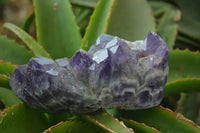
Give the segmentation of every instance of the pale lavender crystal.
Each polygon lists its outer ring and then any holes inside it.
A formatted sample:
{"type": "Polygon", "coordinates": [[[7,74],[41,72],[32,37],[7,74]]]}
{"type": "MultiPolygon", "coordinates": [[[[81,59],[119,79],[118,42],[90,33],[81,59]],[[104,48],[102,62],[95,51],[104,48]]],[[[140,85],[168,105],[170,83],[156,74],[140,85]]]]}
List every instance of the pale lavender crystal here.
{"type": "Polygon", "coordinates": [[[54,60],[44,57],[32,58],[29,63],[18,67],[14,70],[11,77],[10,84],[15,94],[23,101],[31,107],[50,113],[85,113],[95,111],[101,108],[105,108],[108,109],[118,107],[118,108],[132,110],[152,107],[160,104],[163,96],[168,72],[168,48],[164,41],[154,32],[150,32],[144,40],[139,40],[134,42],[130,42],[116,37],[104,34],[101,34],[94,45],[92,46],[88,52],[81,50],[77,51],[71,59],[66,58],[54,60]]]}

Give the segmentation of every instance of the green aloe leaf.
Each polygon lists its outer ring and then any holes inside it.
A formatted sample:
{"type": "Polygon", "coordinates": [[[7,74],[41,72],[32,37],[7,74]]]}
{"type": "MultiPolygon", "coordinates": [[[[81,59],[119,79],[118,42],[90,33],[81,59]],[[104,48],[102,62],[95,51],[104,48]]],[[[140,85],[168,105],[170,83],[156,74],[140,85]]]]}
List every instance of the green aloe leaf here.
{"type": "Polygon", "coordinates": [[[93,10],[92,8],[81,7],[77,6],[73,6],[73,11],[76,17],[76,21],[80,29],[81,36],[84,36],[86,28],[88,25],[90,18],[91,14],[92,16],[93,10]]]}
{"type": "Polygon", "coordinates": [[[135,132],[136,133],[162,133],[156,129],[152,127],[147,126],[146,124],[137,122],[133,120],[123,119],[125,118],[120,118],[120,120],[122,120],[126,126],[130,127],[128,128],[133,128],[135,132]]]}
{"type": "Polygon", "coordinates": [[[178,106],[176,111],[179,112],[180,112],[186,117],[192,120],[199,125],[200,123],[199,112],[198,114],[199,110],[200,99],[200,95],[199,91],[198,93],[196,92],[194,92],[190,94],[186,94],[182,93],[181,96],[180,100],[178,102],[178,106]]]}
{"type": "Polygon", "coordinates": [[[93,128],[92,128],[85,123],[78,122],[74,121],[67,121],[65,122],[61,122],[56,125],[53,126],[43,132],[44,133],[69,133],[67,132],[76,133],[84,132],[87,133],[95,133],[95,129],[94,131],[93,128]]]}
{"type": "Polygon", "coordinates": [[[93,11],[93,9],[83,7],[79,7],[75,6],[73,7],[73,11],[76,17],[76,20],[78,24],[82,23],[83,20],[84,22],[84,20],[89,18],[93,11]]]}
{"type": "Polygon", "coordinates": [[[100,110],[101,111],[99,111],[85,115],[82,115],[82,118],[91,123],[95,123],[94,124],[109,132],[113,132],[114,133],[114,132],[125,133],[129,133],[133,132],[133,130],[129,128],[128,128],[121,122],[116,118],[115,118],[106,112],[104,112],[100,110]]]}
{"type": "MultiPolygon", "coordinates": [[[[193,48],[194,46],[196,51],[196,49],[200,49],[200,43],[194,40],[193,40],[190,38],[180,35],[178,35],[177,37],[177,41],[178,40],[187,44],[187,47],[185,48],[190,48],[192,44],[193,48]]],[[[182,44],[181,43],[181,45],[182,45],[182,44]]]]}
{"type": "Polygon", "coordinates": [[[12,133],[16,132],[23,133],[38,133],[43,131],[48,128],[48,122],[44,114],[36,110],[32,109],[25,105],[20,103],[20,104],[15,105],[3,111],[0,115],[0,132],[3,133],[12,133]]]}
{"type": "Polygon", "coordinates": [[[43,56],[50,57],[48,53],[39,45],[41,44],[39,44],[27,33],[15,25],[10,23],[5,23],[4,25],[4,29],[5,28],[11,31],[17,35],[27,46],[30,50],[31,51],[32,51],[35,56],[43,56]]]}
{"type": "Polygon", "coordinates": [[[169,109],[159,106],[157,107],[141,110],[130,111],[120,110],[117,115],[128,119],[132,119],[136,121],[141,123],[145,123],[147,125],[155,128],[162,132],[168,133],[166,132],[175,133],[173,132],[180,133],[199,133],[200,131],[200,127],[190,120],[186,119],[182,114],[176,113],[175,113],[169,109]]]}
{"type": "Polygon", "coordinates": [[[183,50],[188,49],[192,51],[197,51],[198,48],[194,46],[191,44],[187,43],[184,41],[179,40],[177,36],[177,39],[174,47],[175,49],[179,49],[183,50]]]}
{"type": "Polygon", "coordinates": [[[81,114],[48,114],[48,118],[49,124],[53,126],[54,125],[62,121],[79,121],[85,123],[87,123],[87,126],[91,127],[91,129],[92,127],[94,131],[95,129],[95,132],[102,132],[100,133],[105,132],[107,131],[101,128],[102,127],[97,126],[90,121],[88,122],[85,117],[81,116],[81,114]]]}
{"type": "Polygon", "coordinates": [[[27,18],[24,23],[22,27],[22,29],[28,33],[31,25],[31,23],[32,25],[35,19],[35,16],[33,11],[27,18]]]}
{"type": "Polygon", "coordinates": [[[44,0],[34,0],[35,11],[37,28],[37,35],[39,44],[43,45],[45,49],[49,52],[51,56],[55,59],[55,58],[70,57],[75,53],[75,51],[79,49],[81,44],[81,36],[73,14],[69,0],[50,0],[52,1],[44,0]]]}
{"type": "Polygon", "coordinates": [[[111,13],[112,7],[115,1],[116,0],[100,0],[96,8],[88,25],[88,27],[84,37],[82,41],[81,48],[87,50],[91,47],[90,46],[94,44],[97,38],[100,34],[105,32],[106,30],[109,19],[111,13]]]}
{"type": "Polygon", "coordinates": [[[186,78],[188,79],[178,80],[174,81],[167,84],[165,90],[165,97],[172,95],[176,95],[182,93],[180,92],[189,93],[200,91],[200,78],[186,78]]]}
{"type": "Polygon", "coordinates": [[[14,105],[15,104],[17,104],[21,102],[21,100],[19,100],[15,94],[10,90],[6,88],[0,87],[0,98],[2,102],[3,102],[6,107],[10,107],[14,105]]]}
{"type": "Polygon", "coordinates": [[[19,45],[15,42],[14,41],[9,39],[4,36],[0,35],[0,60],[4,60],[6,62],[12,62],[14,64],[23,64],[27,63],[29,59],[33,56],[32,53],[31,53],[23,47],[19,45]]]}
{"type": "Polygon", "coordinates": [[[164,13],[166,12],[167,9],[168,11],[169,6],[172,6],[168,3],[163,1],[152,1],[150,0],[148,1],[150,5],[151,6],[155,17],[158,18],[164,13]]]}
{"type": "Polygon", "coordinates": [[[169,96],[170,95],[174,95],[178,94],[182,92],[188,92],[199,91],[200,85],[200,71],[199,67],[200,63],[200,53],[198,52],[192,52],[188,50],[170,50],[169,53],[169,72],[166,86],[165,93],[165,97],[169,96]]]}
{"type": "Polygon", "coordinates": [[[0,74],[3,75],[10,77],[12,72],[17,66],[18,65],[14,65],[10,63],[5,63],[4,61],[0,61],[0,74]]]}
{"type": "Polygon", "coordinates": [[[164,40],[170,49],[173,49],[175,43],[176,37],[178,33],[178,26],[177,21],[179,21],[181,16],[180,10],[176,9],[171,6],[166,10],[166,11],[160,21],[158,25],[157,32],[164,40]]]}
{"type": "Polygon", "coordinates": [[[98,2],[98,0],[71,0],[71,3],[74,5],[83,7],[94,8],[98,2]]]}
{"type": "Polygon", "coordinates": [[[115,35],[130,41],[141,40],[139,39],[143,40],[147,33],[152,30],[153,31],[155,31],[155,22],[151,8],[149,4],[146,0],[116,0],[116,1],[113,7],[112,12],[108,26],[107,33],[113,35],[115,35]]]}
{"type": "Polygon", "coordinates": [[[170,50],[169,53],[169,71],[168,78],[167,82],[175,81],[179,79],[183,79],[192,78],[197,77],[195,78],[200,78],[200,68],[199,70],[200,62],[200,53],[198,52],[192,52],[188,50],[170,50]]]}
{"type": "Polygon", "coordinates": [[[179,22],[180,26],[179,31],[183,34],[184,34],[190,37],[200,41],[200,16],[199,18],[200,7],[199,9],[200,1],[198,0],[193,0],[192,2],[187,0],[173,0],[180,8],[181,9],[182,17],[180,23],[179,22]]]}
{"type": "Polygon", "coordinates": [[[4,75],[1,75],[0,73],[0,87],[3,87],[11,89],[10,84],[9,86],[9,82],[10,78],[4,75]]]}
{"type": "Polygon", "coordinates": [[[47,114],[49,123],[50,125],[54,125],[62,121],[72,121],[77,120],[78,116],[74,114],[47,114]]]}

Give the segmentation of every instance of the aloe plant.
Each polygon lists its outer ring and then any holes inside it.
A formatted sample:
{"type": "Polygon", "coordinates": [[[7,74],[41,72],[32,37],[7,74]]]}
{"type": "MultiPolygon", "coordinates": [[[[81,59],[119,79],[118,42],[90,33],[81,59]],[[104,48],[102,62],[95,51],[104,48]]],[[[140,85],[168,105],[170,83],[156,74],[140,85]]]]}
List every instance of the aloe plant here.
{"type": "Polygon", "coordinates": [[[25,133],[35,133],[43,132],[45,133],[84,132],[92,133],[97,132],[110,132],[115,133],[136,132],[140,133],[145,132],[196,133],[200,133],[200,122],[198,113],[200,100],[199,101],[200,79],[200,53],[197,51],[200,47],[200,38],[198,10],[199,1],[190,2],[186,0],[171,0],[167,1],[157,0],[89,0],[33,0],[34,11],[26,20],[22,28],[10,23],[4,23],[3,28],[9,30],[24,42],[21,45],[1,34],[0,37],[0,133],[10,133],[14,132],[25,133]],[[83,114],[53,114],[41,112],[30,107],[18,99],[12,91],[9,82],[12,71],[19,65],[26,64],[31,57],[43,56],[54,59],[68,57],[72,57],[75,52],[80,49],[88,50],[94,44],[96,39],[101,33],[105,33],[117,36],[131,41],[142,40],[150,30],[158,33],[165,41],[168,45],[169,49],[169,72],[163,101],[161,106],[139,110],[135,110],[105,109],[101,109],[95,112],[83,114]],[[35,40],[28,32],[30,27],[34,20],[36,21],[37,40],[35,40]],[[188,10],[188,4],[190,8],[196,10],[188,10]]]}

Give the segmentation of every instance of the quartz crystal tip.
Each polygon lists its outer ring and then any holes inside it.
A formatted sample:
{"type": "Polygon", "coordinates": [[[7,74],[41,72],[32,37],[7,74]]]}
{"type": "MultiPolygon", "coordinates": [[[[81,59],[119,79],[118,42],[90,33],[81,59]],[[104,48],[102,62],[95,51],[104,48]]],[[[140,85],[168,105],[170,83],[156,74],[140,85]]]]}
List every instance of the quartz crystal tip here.
{"type": "Polygon", "coordinates": [[[78,50],[71,59],[66,58],[54,60],[44,57],[32,58],[27,64],[19,66],[13,71],[10,81],[10,85],[14,93],[25,103],[32,107],[48,113],[83,113],[92,112],[102,108],[110,109],[117,107],[121,109],[132,110],[148,108],[159,105],[163,97],[166,82],[169,69],[168,60],[168,48],[166,44],[160,36],[151,30],[143,40],[139,40],[132,42],[113,36],[105,34],[101,34],[94,45],[90,48],[88,52],[83,50],[78,50]]]}

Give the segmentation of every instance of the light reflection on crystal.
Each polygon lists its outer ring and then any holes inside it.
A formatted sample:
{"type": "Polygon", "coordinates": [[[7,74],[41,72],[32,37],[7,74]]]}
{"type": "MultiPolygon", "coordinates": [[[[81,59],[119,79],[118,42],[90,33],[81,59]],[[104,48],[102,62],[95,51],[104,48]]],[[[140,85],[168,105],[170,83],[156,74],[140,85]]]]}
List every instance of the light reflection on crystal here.
{"type": "Polygon", "coordinates": [[[112,40],[107,43],[105,48],[109,48],[117,44],[118,40],[117,36],[116,38],[115,36],[112,40]]]}
{"type": "Polygon", "coordinates": [[[96,43],[98,45],[102,43],[106,43],[112,40],[114,37],[110,35],[104,34],[102,34],[97,38],[96,43]]]}
{"type": "Polygon", "coordinates": [[[40,64],[42,65],[53,64],[54,63],[53,60],[50,59],[45,57],[40,56],[37,58],[31,58],[40,64]]]}
{"type": "Polygon", "coordinates": [[[139,40],[134,42],[133,41],[131,48],[133,50],[140,50],[141,52],[141,50],[145,51],[146,49],[146,42],[145,44],[143,40],[139,40]]]}
{"type": "Polygon", "coordinates": [[[92,59],[98,63],[99,63],[105,60],[105,58],[106,60],[108,56],[108,52],[107,49],[103,49],[101,50],[100,50],[95,53],[94,54],[92,59]]]}
{"type": "Polygon", "coordinates": [[[118,45],[111,47],[110,50],[114,55],[119,47],[118,45]]]}
{"type": "Polygon", "coordinates": [[[58,72],[53,69],[49,69],[51,70],[46,71],[47,73],[53,75],[54,76],[58,76],[58,72]]]}
{"type": "Polygon", "coordinates": [[[94,63],[88,68],[91,70],[95,70],[95,63],[94,63]]]}

